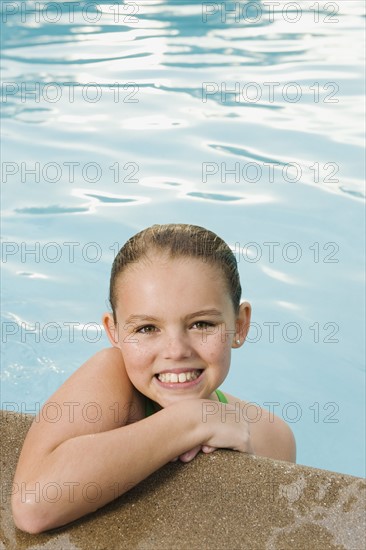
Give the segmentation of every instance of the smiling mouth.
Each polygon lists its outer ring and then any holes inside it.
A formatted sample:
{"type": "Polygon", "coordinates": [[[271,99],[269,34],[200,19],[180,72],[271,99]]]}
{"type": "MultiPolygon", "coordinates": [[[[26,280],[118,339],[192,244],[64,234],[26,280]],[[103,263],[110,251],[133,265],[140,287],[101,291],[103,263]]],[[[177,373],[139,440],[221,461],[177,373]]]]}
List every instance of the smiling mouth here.
{"type": "Polygon", "coordinates": [[[178,373],[170,372],[166,372],[156,375],[160,382],[167,383],[174,383],[178,384],[192,381],[196,379],[200,376],[203,371],[202,369],[199,369],[190,371],[178,373]]]}

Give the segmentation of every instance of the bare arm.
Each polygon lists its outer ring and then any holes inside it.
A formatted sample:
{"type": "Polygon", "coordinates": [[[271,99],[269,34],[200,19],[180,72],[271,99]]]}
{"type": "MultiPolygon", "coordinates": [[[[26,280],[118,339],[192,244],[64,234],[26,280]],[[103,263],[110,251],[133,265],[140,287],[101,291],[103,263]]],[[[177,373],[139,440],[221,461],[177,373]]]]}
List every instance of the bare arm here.
{"type": "Polygon", "coordinates": [[[176,403],[147,418],[131,423],[131,411],[127,414],[126,405],[133,403],[134,390],[123,368],[122,357],[118,349],[101,351],[86,363],[50,398],[37,421],[33,423],[25,441],[19,461],[14,481],[19,489],[12,499],[14,521],[19,528],[32,534],[63,525],[96,510],[125,492],[175,457],[201,444],[247,450],[247,433],[236,422],[222,423],[219,412],[204,419],[202,413],[206,400],[195,399],[176,403]],[[58,422],[48,421],[52,409],[62,412],[58,422]],[[95,414],[95,421],[91,421],[93,409],[101,414],[95,414]],[[116,409],[124,412],[124,416],[116,413],[116,409]]]}
{"type": "MultiPolygon", "coordinates": [[[[225,393],[229,404],[223,413],[220,412],[222,421],[225,422],[234,415],[235,421],[241,425],[246,434],[247,442],[245,452],[259,456],[291,462],[296,462],[296,444],[294,436],[290,427],[279,417],[253,403],[247,402],[225,393]]],[[[190,462],[198,453],[201,450],[206,453],[215,451],[216,447],[205,445],[199,445],[179,457],[182,462],[190,462]]],[[[206,406],[207,411],[212,411],[212,403],[206,406]]]]}
{"type": "Polygon", "coordinates": [[[97,509],[119,496],[165,464],[175,456],[198,444],[202,440],[198,424],[194,418],[194,407],[187,408],[187,403],[183,402],[163,410],[148,418],[127,426],[100,433],[79,436],[66,440],[50,453],[46,454],[38,464],[33,477],[24,479],[21,470],[17,475],[15,481],[19,485],[23,481],[23,488],[16,496],[13,502],[14,518],[19,528],[34,533],[63,525],[97,509]]]}
{"type": "Polygon", "coordinates": [[[296,462],[296,442],[292,431],[288,424],[274,413],[260,407],[256,404],[251,402],[242,401],[235,397],[226,393],[226,397],[231,405],[240,404],[241,414],[241,419],[248,422],[249,426],[250,442],[254,455],[292,462],[296,462]]]}

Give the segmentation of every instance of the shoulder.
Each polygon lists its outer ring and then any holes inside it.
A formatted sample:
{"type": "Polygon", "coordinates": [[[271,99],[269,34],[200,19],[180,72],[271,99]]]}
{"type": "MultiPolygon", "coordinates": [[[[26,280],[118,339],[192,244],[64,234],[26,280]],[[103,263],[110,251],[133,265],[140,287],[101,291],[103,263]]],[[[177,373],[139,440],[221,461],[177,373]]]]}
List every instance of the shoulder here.
{"type": "Polygon", "coordinates": [[[256,455],[293,462],[296,462],[296,442],[292,430],[286,422],[272,412],[260,407],[257,403],[241,400],[229,394],[225,393],[229,403],[232,404],[239,403],[241,408],[241,419],[249,423],[251,437],[254,450],[256,455]]]}
{"type": "Polygon", "coordinates": [[[106,348],[96,353],[75,371],[46,402],[32,424],[28,434],[26,443],[32,451],[40,454],[51,451],[64,441],[73,437],[108,431],[140,419],[141,413],[138,393],[131,383],[125,370],[122,354],[117,348],[106,348]]]}
{"type": "Polygon", "coordinates": [[[118,348],[111,347],[103,349],[96,353],[81,365],[60,387],[50,399],[61,399],[66,396],[69,397],[78,397],[79,401],[88,399],[90,400],[93,396],[97,397],[101,403],[105,400],[107,401],[120,395],[126,395],[126,397],[131,397],[132,385],[127,375],[124,365],[122,354],[118,348]]]}

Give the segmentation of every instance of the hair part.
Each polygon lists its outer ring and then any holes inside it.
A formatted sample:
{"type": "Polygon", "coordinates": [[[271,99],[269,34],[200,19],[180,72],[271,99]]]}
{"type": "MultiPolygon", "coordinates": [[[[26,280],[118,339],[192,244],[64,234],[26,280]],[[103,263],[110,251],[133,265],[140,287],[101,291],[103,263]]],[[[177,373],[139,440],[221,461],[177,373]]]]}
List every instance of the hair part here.
{"type": "Polygon", "coordinates": [[[131,237],[120,250],[114,260],[111,272],[109,298],[114,320],[116,323],[116,309],[117,301],[116,282],[119,275],[126,271],[126,269],[143,260],[147,260],[153,252],[168,254],[169,258],[179,258],[183,257],[200,259],[204,262],[218,268],[222,272],[236,315],[239,313],[240,301],[242,292],[236,258],[229,246],[215,233],[202,227],[189,224],[168,224],[162,225],[156,224],[131,237]]]}

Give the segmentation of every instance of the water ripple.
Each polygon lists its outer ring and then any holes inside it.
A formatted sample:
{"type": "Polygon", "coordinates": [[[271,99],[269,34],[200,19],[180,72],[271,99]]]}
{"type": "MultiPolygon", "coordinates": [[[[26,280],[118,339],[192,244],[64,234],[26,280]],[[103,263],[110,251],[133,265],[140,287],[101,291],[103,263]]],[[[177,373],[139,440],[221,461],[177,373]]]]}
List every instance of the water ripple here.
{"type": "Polygon", "coordinates": [[[110,61],[118,61],[130,59],[143,58],[152,54],[146,52],[144,53],[139,53],[122,56],[114,57],[91,57],[87,59],[70,59],[65,56],[59,59],[51,58],[39,57],[35,58],[31,58],[20,56],[12,56],[3,54],[3,59],[11,61],[20,62],[28,64],[32,64],[37,63],[37,64],[54,65],[82,65],[89,64],[102,63],[110,61]]]}
{"type": "Polygon", "coordinates": [[[269,157],[259,153],[253,151],[248,148],[243,148],[224,145],[218,144],[208,144],[209,147],[220,152],[228,153],[233,155],[250,159],[253,159],[257,161],[273,164],[284,166],[286,165],[286,163],[277,159],[269,157]]]}
{"type": "Polygon", "coordinates": [[[15,209],[15,212],[22,214],[43,215],[47,215],[72,214],[89,212],[91,209],[84,207],[65,207],[58,205],[50,205],[52,206],[38,207],[31,207],[19,208],[15,209]]]}
{"type": "Polygon", "coordinates": [[[188,192],[187,195],[195,198],[207,200],[218,201],[226,202],[235,201],[240,201],[244,199],[244,197],[214,193],[192,192],[188,192]]]}
{"type": "Polygon", "coordinates": [[[123,198],[115,196],[108,196],[101,194],[97,194],[85,193],[84,197],[85,196],[90,197],[98,200],[99,202],[111,204],[112,203],[129,203],[138,202],[138,200],[133,198],[123,198]]]}

